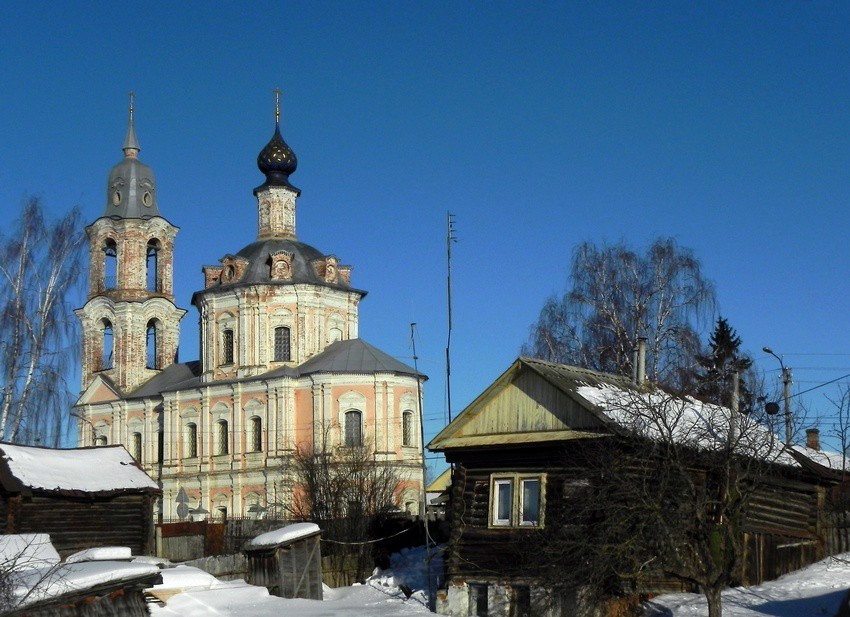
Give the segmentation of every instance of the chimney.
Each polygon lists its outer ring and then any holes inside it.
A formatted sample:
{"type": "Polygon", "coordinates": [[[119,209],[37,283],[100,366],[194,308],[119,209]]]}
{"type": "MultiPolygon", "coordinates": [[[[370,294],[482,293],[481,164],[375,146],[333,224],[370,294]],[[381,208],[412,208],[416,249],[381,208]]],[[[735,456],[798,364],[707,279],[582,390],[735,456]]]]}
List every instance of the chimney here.
{"type": "Polygon", "coordinates": [[[636,384],[641,387],[645,383],[646,377],[646,337],[638,337],[638,354],[636,384]]]}
{"type": "Polygon", "coordinates": [[[819,439],[819,429],[815,428],[806,429],[806,447],[810,449],[816,450],[820,450],[819,439]]]}

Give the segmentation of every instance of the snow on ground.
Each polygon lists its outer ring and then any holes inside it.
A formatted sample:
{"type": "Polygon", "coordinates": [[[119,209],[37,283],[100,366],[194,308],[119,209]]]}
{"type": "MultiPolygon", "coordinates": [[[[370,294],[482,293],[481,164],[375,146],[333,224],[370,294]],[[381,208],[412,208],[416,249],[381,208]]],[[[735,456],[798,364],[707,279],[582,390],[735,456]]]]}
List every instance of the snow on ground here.
{"type": "MultiPolygon", "coordinates": [[[[722,593],[723,617],[833,617],[837,612],[841,600],[850,588],[850,552],[820,561],[808,567],[755,587],[728,589],[722,593]]],[[[702,617],[708,613],[704,596],[693,594],[671,594],[657,597],[645,605],[650,609],[648,614],[657,617],[702,617]]]]}
{"type": "MultiPolygon", "coordinates": [[[[391,556],[391,569],[378,571],[363,584],[334,589],[324,587],[324,600],[284,599],[269,595],[265,588],[249,585],[242,581],[222,582],[194,568],[184,566],[163,570],[163,585],[156,586],[158,590],[173,588],[191,589],[170,597],[164,606],[151,605],[151,614],[155,617],[202,617],[206,616],[269,617],[285,614],[301,617],[390,617],[429,614],[424,590],[428,581],[424,547],[404,550],[391,556]],[[409,599],[400,588],[400,584],[409,587],[413,592],[409,599]]],[[[442,572],[442,549],[434,549],[431,564],[432,575],[442,572]]]]}

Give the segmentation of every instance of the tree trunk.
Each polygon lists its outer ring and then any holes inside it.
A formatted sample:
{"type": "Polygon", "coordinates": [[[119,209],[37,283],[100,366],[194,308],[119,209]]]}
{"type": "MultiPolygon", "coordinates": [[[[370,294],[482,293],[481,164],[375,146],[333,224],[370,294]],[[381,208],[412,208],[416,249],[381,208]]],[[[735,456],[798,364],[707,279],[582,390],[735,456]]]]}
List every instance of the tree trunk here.
{"type": "Polygon", "coordinates": [[[722,588],[719,587],[715,588],[713,587],[704,589],[704,594],[707,600],[708,606],[708,617],[722,617],[722,607],[721,596],[722,588]]]}

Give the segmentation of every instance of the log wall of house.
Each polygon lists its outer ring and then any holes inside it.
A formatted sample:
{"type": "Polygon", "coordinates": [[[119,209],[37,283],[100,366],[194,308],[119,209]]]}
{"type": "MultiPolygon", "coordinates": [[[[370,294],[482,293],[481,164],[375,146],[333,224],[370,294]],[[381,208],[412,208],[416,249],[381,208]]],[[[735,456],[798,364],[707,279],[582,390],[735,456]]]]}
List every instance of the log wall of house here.
{"type": "MultiPolygon", "coordinates": [[[[447,561],[448,577],[475,580],[500,579],[532,580],[537,572],[536,551],[529,549],[537,539],[538,529],[490,527],[490,482],[492,473],[546,473],[545,510],[570,507],[563,493],[565,484],[585,476],[588,471],[580,466],[580,457],[567,458],[564,449],[537,446],[533,448],[467,451],[460,458],[448,454],[448,459],[456,463],[450,511],[451,531],[447,561]]],[[[823,489],[816,484],[788,477],[775,476],[767,479],[767,484],[759,488],[752,497],[744,528],[743,583],[755,584],[768,580],[821,559],[825,554],[820,518],[823,489]]],[[[672,580],[657,580],[650,587],[673,591],[683,591],[682,584],[672,580]]]]}
{"type": "Polygon", "coordinates": [[[57,551],[63,558],[79,550],[103,546],[128,546],[134,555],[154,554],[155,550],[153,528],[153,495],[138,494],[123,494],[110,498],[84,498],[42,494],[35,494],[30,497],[3,494],[0,507],[5,523],[5,533],[48,533],[57,551]]]}

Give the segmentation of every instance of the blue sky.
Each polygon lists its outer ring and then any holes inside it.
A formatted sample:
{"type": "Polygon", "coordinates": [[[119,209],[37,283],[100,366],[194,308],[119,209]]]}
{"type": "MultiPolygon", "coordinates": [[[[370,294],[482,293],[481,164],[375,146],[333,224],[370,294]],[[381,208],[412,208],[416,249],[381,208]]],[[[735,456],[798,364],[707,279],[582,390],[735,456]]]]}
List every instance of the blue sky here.
{"type": "MultiPolygon", "coordinates": [[[[283,88],[283,134],[300,161],[292,182],[304,191],[298,203],[298,238],[354,266],[353,284],[370,292],[361,306],[361,337],[410,363],[410,322],[417,322],[420,368],[431,376],[425,391],[428,439],[445,424],[445,213],[454,212],[459,241],[454,247],[453,410],[464,407],[513,361],[546,296],[562,290],[572,250],[580,241],[625,241],[642,246],[663,234],[694,250],[717,285],[720,308],[772,380],[778,374],[776,361],[757,350],[768,344],[794,368],[795,392],[850,372],[848,229],[850,146],[850,3],[783,1],[733,3],[460,2],[44,3],[7,2],[0,6],[0,205],[10,217],[27,194],[37,194],[56,212],[78,203],[92,222],[104,208],[106,175],[121,158],[129,90],[136,91],[136,123],[143,159],[157,174],[160,212],[178,227],[175,274],[178,305],[191,310],[182,323],[181,360],[197,358],[197,315],[188,302],[203,282],[200,268],[248,244],[256,235],[256,203],[250,191],[263,181],[254,159],[273,132],[273,87],[283,88]]],[[[829,413],[824,388],[801,397],[814,412],[829,413]]]]}

